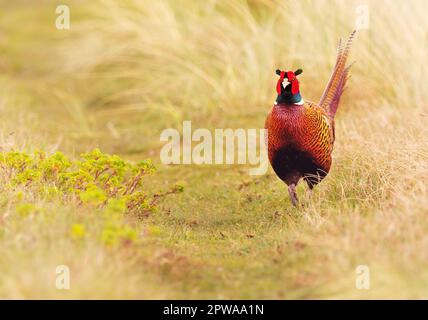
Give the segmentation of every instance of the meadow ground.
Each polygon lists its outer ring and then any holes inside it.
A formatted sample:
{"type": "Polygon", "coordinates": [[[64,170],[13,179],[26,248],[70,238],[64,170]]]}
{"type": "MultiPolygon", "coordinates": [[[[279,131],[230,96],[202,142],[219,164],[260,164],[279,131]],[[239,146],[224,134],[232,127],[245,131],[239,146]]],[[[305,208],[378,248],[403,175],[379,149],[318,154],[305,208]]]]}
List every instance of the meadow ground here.
{"type": "Polygon", "coordinates": [[[143,217],[125,213],[122,221],[138,235],[133,241],[108,245],[99,239],[106,225],[100,210],[58,197],[45,197],[26,185],[12,187],[5,182],[6,172],[2,166],[0,193],[0,298],[261,298],[428,298],[428,171],[427,86],[428,26],[426,1],[189,1],[62,1],[71,9],[71,27],[68,31],[55,29],[56,1],[12,1],[0,0],[0,145],[2,152],[43,150],[49,154],[60,151],[71,159],[97,147],[106,153],[117,154],[131,162],[151,157],[158,170],[143,183],[149,193],[167,189],[176,183],[184,185],[184,192],[161,198],[157,211],[143,217]],[[338,38],[346,38],[357,22],[366,27],[357,34],[350,60],[356,62],[337,116],[334,161],[331,173],[316,189],[311,199],[305,199],[303,185],[297,189],[306,206],[296,209],[291,206],[285,187],[272,172],[262,176],[249,176],[244,165],[187,165],[165,166],[159,162],[160,132],[166,128],[181,128],[183,120],[191,120],[193,128],[261,128],[275,97],[275,69],[302,69],[301,89],[305,99],[317,101],[327,82],[334,63],[338,38]],[[356,267],[364,264],[370,269],[370,290],[356,290],[356,267]],[[70,290],[58,290],[55,285],[57,265],[70,267],[70,290]]]}

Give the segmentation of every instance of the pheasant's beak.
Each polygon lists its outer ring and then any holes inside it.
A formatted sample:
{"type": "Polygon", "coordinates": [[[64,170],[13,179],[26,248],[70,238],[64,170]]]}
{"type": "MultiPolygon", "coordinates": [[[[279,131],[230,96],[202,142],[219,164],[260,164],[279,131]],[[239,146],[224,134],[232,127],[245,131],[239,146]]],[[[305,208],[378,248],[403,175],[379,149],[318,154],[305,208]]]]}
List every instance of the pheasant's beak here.
{"type": "Polygon", "coordinates": [[[289,82],[287,77],[285,77],[282,83],[284,89],[288,84],[289,82]]]}

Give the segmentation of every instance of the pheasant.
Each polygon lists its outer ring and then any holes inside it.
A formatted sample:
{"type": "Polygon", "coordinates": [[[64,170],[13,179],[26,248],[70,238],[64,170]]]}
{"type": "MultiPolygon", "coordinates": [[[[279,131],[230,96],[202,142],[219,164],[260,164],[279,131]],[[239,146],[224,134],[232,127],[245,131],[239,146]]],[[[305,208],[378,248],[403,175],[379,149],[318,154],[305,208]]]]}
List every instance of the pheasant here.
{"type": "Polygon", "coordinates": [[[290,197],[293,205],[297,207],[298,201],[296,186],[302,178],[311,190],[327,175],[331,167],[333,146],[335,139],[334,118],[348,78],[349,71],[351,66],[345,66],[355,33],[355,30],[350,36],[345,46],[339,43],[335,67],[325,90],[318,104],[303,100],[299,88],[299,83],[297,76],[303,72],[300,68],[296,72],[275,70],[279,78],[276,89],[278,95],[275,103],[265,122],[265,129],[267,129],[268,143],[268,157],[272,167],[277,176],[287,184],[290,197]]]}

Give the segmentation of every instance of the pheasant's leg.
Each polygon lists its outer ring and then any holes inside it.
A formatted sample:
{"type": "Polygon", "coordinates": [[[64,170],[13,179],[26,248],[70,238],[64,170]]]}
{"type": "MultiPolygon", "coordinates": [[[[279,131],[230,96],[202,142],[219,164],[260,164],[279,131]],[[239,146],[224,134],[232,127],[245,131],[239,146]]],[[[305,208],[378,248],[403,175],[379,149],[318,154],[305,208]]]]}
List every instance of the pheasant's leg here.
{"type": "Polygon", "coordinates": [[[293,205],[293,206],[297,207],[298,203],[298,201],[296,189],[296,185],[295,184],[291,184],[288,186],[288,190],[291,201],[293,205]]]}

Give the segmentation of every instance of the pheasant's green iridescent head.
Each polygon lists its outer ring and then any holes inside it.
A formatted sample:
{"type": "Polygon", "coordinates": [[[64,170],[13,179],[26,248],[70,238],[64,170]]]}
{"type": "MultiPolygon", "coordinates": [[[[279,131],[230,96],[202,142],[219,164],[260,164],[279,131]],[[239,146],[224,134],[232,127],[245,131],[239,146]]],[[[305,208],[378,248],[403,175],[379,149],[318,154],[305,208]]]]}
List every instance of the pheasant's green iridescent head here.
{"type": "Polygon", "coordinates": [[[294,104],[303,104],[303,100],[300,93],[299,86],[299,82],[296,76],[303,72],[302,69],[299,69],[294,72],[292,71],[282,71],[277,68],[276,73],[280,77],[277,83],[276,90],[278,95],[276,101],[277,104],[283,104],[287,105],[294,104]]]}

